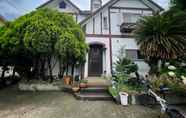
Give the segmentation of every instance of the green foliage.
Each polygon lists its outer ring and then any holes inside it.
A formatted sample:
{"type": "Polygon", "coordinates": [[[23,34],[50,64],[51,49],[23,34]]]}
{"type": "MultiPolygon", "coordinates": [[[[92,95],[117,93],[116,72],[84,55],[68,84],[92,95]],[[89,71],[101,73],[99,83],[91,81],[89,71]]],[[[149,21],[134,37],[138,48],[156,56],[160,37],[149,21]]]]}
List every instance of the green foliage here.
{"type": "Polygon", "coordinates": [[[174,9],[185,10],[186,10],[186,1],[184,0],[171,0],[172,6],[174,9]]]}
{"type": "Polygon", "coordinates": [[[130,74],[136,72],[137,72],[138,68],[137,64],[136,64],[129,59],[125,58],[119,58],[116,63],[116,71],[117,73],[130,74]]]}
{"type": "Polygon", "coordinates": [[[159,87],[162,86],[162,85],[167,87],[171,89],[169,90],[176,94],[181,95],[186,95],[186,85],[185,85],[181,82],[179,78],[176,77],[172,78],[171,78],[166,74],[162,75],[161,74],[160,78],[153,78],[151,81],[152,85],[155,90],[159,90],[159,87]]]}
{"type": "Polygon", "coordinates": [[[179,13],[171,15],[166,15],[166,13],[159,15],[145,17],[140,20],[137,25],[137,27],[134,33],[135,33],[136,41],[140,48],[141,53],[147,58],[151,58],[168,59],[174,59],[183,54],[186,43],[186,13],[180,12],[182,13],[179,13]]]}
{"type": "Polygon", "coordinates": [[[36,73],[44,74],[45,68],[44,64],[47,62],[48,64],[48,69],[50,70],[50,74],[52,73],[51,68],[52,70],[51,61],[53,56],[59,57],[60,62],[62,58],[63,63],[71,63],[73,64],[77,62],[84,62],[86,53],[88,48],[85,42],[85,38],[80,26],[74,21],[73,17],[69,14],[59,12],[55,10],[45,9],[39,9],[19,18],[12,22],[6,25],[0,29],[0,57],[11,58],[12,56],[16,58],[19,57],[23,57],[30,58],[32,63],[33,67],[36,73]]]}

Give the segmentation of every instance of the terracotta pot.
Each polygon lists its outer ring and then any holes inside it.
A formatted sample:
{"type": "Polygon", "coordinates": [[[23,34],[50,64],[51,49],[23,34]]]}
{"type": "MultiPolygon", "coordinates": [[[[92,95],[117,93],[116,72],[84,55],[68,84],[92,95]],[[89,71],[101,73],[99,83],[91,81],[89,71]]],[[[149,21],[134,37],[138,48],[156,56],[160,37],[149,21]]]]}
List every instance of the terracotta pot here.
{"type": "Polygon", "coordinates": [[[86,88],[87,86],[87,84],[85,83],[80,83],[79,87],[80,85],[80,88],[86,88]]]}
{"type": "Polygon", "coordinates": [[[80,88],[78,87],[74,87],[72,88],[73,92],[79,92],[80,88]]]}
{"type": "Polygon", "coordinates": [[[71,83],[71,77],[69,76],[64,76],[64,84],[66,85],[70,85],[71,83]]]}

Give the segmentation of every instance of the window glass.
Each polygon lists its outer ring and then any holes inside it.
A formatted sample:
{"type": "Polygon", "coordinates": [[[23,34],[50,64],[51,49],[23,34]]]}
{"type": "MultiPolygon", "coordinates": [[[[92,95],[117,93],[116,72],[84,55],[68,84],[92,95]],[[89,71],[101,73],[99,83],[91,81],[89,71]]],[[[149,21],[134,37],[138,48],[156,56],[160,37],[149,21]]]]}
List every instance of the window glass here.
{"type": "Polygon", "coordinates": [[[141,55],[139,50],[126,50],[126,57],[133,60],[143,59],[145,58],[141,55]]]}
{"type": "Polygon", "coordinates": [[[63,0],[59,5],[60,8],[65,9],[66,8],[66,4],[63,0]]]}
{"type": "Polygon", "coordinates": [[[124,13],[123,14],[123,22],[128,23],[136,23],[139,19],[141,16],[140,14],[124,13]]]}
{"type": "Polygon", "coordinates": [[[107,17],[104,17],[103,20],[104,25],[104,29],[107,30],[108,28],[108,26],[107,17]]]}

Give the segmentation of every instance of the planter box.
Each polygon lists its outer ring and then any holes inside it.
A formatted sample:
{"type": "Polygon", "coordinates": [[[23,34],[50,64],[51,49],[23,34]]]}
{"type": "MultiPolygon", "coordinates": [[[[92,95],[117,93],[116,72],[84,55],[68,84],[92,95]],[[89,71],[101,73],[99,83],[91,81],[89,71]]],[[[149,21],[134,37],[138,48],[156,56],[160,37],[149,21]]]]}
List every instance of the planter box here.
{"type": "MultiPolygon", "coordinates": [[[[152,97],[148,97],[147,95],[143,94],[138,94],[134,95],[130,95],[129,99],[129,103],[132,105],[156,105],[160,103],[157,103],[155,99],[152,97]]],[[[180,96],[173,94],[168,94],[165,96],[165,100],[167,101],[167,104],[172,105],[181,105],[186,104],[186,97],[182,96],[180,96]]]]}
{"type": "Polygon", "coordinates": [[[28,84],[20,83],[18,86],[19,90],[22,91],[62,91],[62,87],[56,85],[48,84],[28,84]]]}

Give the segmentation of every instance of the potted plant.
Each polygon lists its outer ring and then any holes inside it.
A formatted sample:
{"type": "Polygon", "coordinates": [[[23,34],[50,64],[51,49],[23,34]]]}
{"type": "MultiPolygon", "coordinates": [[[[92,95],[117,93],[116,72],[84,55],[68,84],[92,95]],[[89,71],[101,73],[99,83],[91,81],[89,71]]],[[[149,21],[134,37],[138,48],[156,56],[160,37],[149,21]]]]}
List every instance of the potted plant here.
{"type": "Polygon", "coordinates": [[[73,88],[72,86],[72,91],[75,92],[79,92],[80,88],[79,86],[74,86],[73,88]]]}
{"type": "Polygon", "coordinates": [[[87,86],[87,82],[89,81],[85,80],[80,80],[80,85],[79,83],[80,88],[86,88],[87,86]]]}
{"type": "Polygon", "coordinates": [[[64,76],[64,84],[66,85],[70,85],[72,80],[72,77],[70,76],[64,76]]]}
{"type": "Polygon", "coordinates": [[[119,93],[115,87],[109,87],[109,92],[112,96],[118,105],[119,104],[121,103],[119,93]]]}

